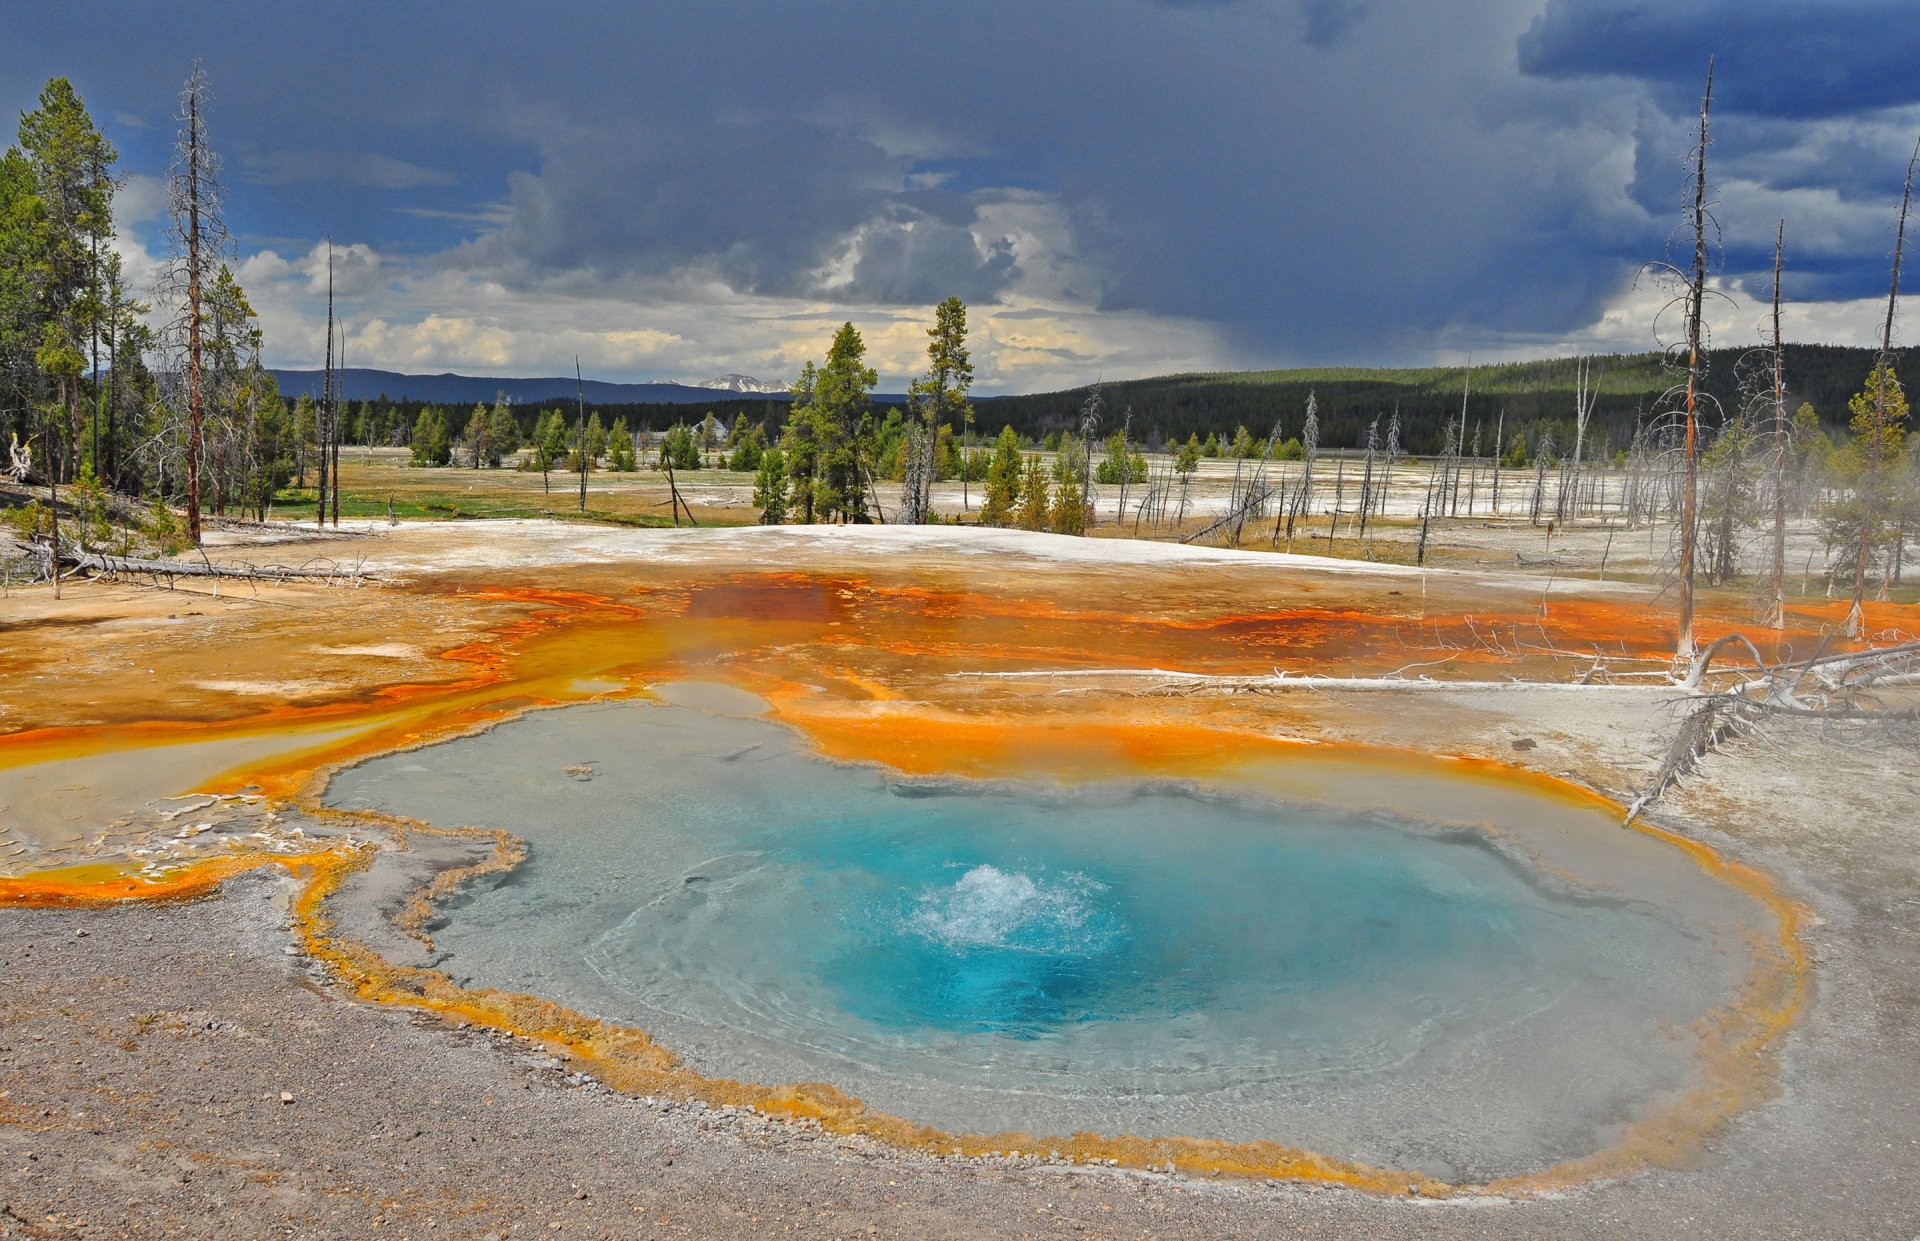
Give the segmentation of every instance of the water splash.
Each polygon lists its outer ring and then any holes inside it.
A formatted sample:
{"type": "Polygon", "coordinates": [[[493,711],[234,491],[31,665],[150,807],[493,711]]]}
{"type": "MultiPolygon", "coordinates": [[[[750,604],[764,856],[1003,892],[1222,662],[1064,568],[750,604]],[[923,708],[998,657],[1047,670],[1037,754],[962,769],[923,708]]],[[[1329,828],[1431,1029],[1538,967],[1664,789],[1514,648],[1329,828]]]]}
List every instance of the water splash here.
{"type": "Polygon", "coordinates": [[[925,888],[903,921],[913,934],[952,949],[999,949],[1047,955],[1083,955],[1106,947],[1113,937],[1109,919],[1101,918],[1091,903],[1107,886],[1074,871],[1055,878],[1005,871],[988,863],[969,868],[952,886],[925,888]]]}

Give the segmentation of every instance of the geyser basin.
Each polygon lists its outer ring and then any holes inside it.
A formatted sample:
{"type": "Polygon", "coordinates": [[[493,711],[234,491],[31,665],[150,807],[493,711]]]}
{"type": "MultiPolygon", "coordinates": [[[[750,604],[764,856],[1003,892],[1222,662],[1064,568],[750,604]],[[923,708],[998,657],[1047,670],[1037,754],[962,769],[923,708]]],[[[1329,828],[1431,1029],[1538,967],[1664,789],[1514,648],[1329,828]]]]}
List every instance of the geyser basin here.
{"type": "Polygon", "coordinates": [[[882,1110],[953,1132],[1110,1133],[1276,1141],[1456,1181],[1518,1174],[1586,1155],[1616,1140],[1625,1125],[1697,1084],[1704,1019],[1739,990],[1762,911],[1673,850],[1559,798],[1437,771],[1342,767],[1308,755],[1250,761],[1199,786],[1158,779],[1073,784],[900,782],[879,769],[818,760],[782,725],[667,705],[615,704],[536,713],[484,734],[370,762],[335,778],[328,800],[443,823],[507,828],[529,842],[527,862],[458,898],[434,935],[457,982],[540,994],[592,1015],[640,1026],[703,1073],[753,1081],[827,1081],[882,1110]]]}

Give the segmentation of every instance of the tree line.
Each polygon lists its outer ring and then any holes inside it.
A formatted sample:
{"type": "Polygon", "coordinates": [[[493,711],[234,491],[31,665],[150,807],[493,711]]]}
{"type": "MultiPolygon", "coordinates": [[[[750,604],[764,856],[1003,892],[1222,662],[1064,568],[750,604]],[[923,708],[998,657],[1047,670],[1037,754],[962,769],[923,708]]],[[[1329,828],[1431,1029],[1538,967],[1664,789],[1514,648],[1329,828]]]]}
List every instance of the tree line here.
{"type": "Polygon", "coordinates": [[[13,515],[17,532],[83,546],[103,539],[112,497],[146,497],[154,503],[137,521],[120,502],[121,538],[139,532],[163,545],[199,541],[202,515],[263,515],[302,455],[301,427],[260,362],[263,339],[256,314],[235,275],[224,219],[219,157],[207,140],[211,85],[197,64],[180,92],[174,160],[168,176],[168,252],[160,279],[146,298],[128,286],[124,258],[112,248],[117,155],[67,78],[51,79],[21,118],[15,141],[0,159],[0,435],[7,443],[6,475],[14,482],[46,485],[49,501],[13,515]],[[72,487],[78,529],[60,535],[59,487],[72,487]]]}

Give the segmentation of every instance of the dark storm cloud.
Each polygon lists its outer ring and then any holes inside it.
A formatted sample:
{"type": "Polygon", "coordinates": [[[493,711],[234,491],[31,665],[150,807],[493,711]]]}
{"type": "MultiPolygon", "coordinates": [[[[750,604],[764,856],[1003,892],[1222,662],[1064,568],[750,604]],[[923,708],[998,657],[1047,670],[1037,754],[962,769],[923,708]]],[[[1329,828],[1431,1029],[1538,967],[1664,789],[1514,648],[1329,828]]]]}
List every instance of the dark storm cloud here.
{"type": "Polygon", "coordinates": [[[1373,7],[1369,0],[1300,0],[1305,19],[1304,39],[1312,46],[1325,48],[1336,46],[1373,7]]]}
{"type": "Polygon", "coordinates": [[[687,120],[671,128],[609,131],[550,148],[537,172],[513,172],[505,226],[447,257],[450,264],[512,282],[683,276],[718,279],[737,292],[767,296],[833,297],[854,302],[935,302],[950,291],[977,301],[994,298],[1018,271],[1010,252],[999,238],[978,245],[969,226],[975,212],[953,197],[907,190],[908,163],[855,132],[793,118],[762,118],[752,122],[687,120]],[[852,279],[829,283],[832,265],[841,257],[852,263],[852,279]]]}
{"type": "Polygon", "coordinates": [[[344,183],[353,186],[381,189],[413,189],[454,184],[455,179],[451,174],[378,153],[328,150],[317,151],[285,150],[257,153],[246,161],[241,171],[242,178],[250,182],[273,185],[344,183]]]}
{"type": "Polygon", "coordinates": [[[1552,0],[1518,42],[1521,71],[1556,78],[1614,76],[1655,84],[1670,107],[1698,101],[1710,53],[1720,57],[1714,104],[1720,112],[1782,117],[1830,117],[1920,101],[1920,25],[1912,0],[1795,0],[1772,4],[1745,0],[1552,0]]]}
{"type": "Polygon", "coordinates": [[[952,291],[978,303],[1053,280],[1047,295],[1217,324],[1244,362],[1415,360],[1436,345],[1578,329],[1642,260],[1657,257],[1677,212],[1689,113],[1708,54],[1721,51],[1717,172],[1743,194],[1723,205],[1731,270],[1753,270],[1777,211],[1792,210],[1810,281],[1834,296],[1863,294],[1884,246],[1860,214],[1885,208],[1905,159],[1890,131],[1851,122],[1917,98],[1920,29],[1903,4],[1629,4],[1596,0],[1397,0],[1121,0],[1044,5],[998,0],[960,7],[716,0],[703,5],[575,5],[554,9],[345,3],[323,24],[294,12],[210,1],[188,21],[158,7],[103,8],[84,23],[30,11],[0,41],[0,102],[24,107],[49,73],[71,74],[100,118],[124,112],[149,124],[113,130],[132,172],[164,169],[171,101],[193,55],[204,54],[217,91],[213,130],[240,182],[231,209],[242,238],[341,237],[517,287],[613,296],[644,281],[676,281],[748,295],[923,306],[952,291]],[[1036,233],[1015,247],[1000,208],[1018,198],[1036,233]]]}

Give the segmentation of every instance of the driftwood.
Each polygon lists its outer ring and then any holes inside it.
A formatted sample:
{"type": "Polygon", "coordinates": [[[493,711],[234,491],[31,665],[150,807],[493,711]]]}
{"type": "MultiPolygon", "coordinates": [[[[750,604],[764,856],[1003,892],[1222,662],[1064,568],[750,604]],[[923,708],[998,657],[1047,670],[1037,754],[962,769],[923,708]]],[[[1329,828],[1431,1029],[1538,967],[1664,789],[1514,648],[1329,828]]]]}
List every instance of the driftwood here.
{"type": "MultiPolygon", "coordinates": [[[[108,555],[63,548],[58,555],[59,563],[110,577],[145,576],[168,580],[183,578],[269,582],[318,581],[332,584],[357,584],[378,580],[377,576],[355,567],[349,568],[330,562],[295,567],[218,564],[203,557],[200,561],[160,560],[108,555]]],[[[43,560],[50,559],[49,550],[43,546],[36,549],[43,560]]]]}
{"type": "Polygon", "coordinates": [[[255,531],[272,532],[286,535],[290,541],[303,541],[368,538],[374,536],[371,530],[348,528],[320,529],[278,520],[257,520],[224,516],[203,516],[203,527],[239,531],[255,531]]]}
{"type": "Polygon", "coordinates": [[[1779,719],[1873,725],[1920,724],[1920,707],[1886,707],[1875,696],[1876,689],[1920,684],[1920,643],[1826,655],[1825,644],[1809,659],[1768,664],[1751,641],[1738,633],[1724,636],[1699,653],[1678,685],[1698,698],[1698,705],[1688,712],[1667,753],[1646,786],[1629,806],[1628,823],[1698,765],[1699,760],[1729,738],[1754,733],[1764,721],[1779,719]],[[1701,684],[1717,654],[1732,646],[1743,647],[1754,663],[1728,688],[1702,691],[1701,684]]]}

